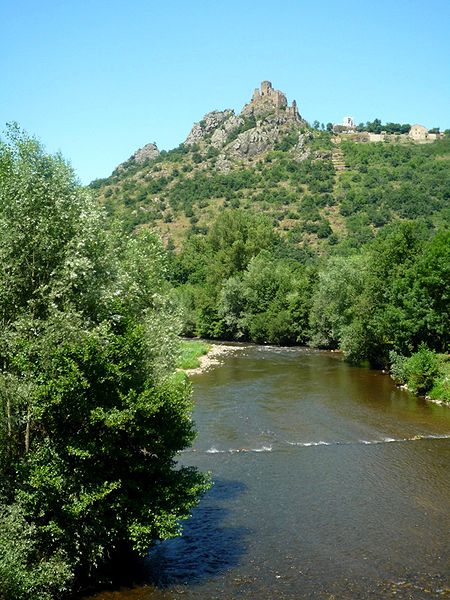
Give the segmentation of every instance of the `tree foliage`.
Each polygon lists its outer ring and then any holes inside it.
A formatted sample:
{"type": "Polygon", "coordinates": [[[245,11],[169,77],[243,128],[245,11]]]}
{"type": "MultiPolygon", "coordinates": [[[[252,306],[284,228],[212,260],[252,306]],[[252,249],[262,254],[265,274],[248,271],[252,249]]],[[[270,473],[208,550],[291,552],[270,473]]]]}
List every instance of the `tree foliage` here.
{"type": "Polygon", "coordinates": [[[419,224],[411,223],[400,223],[387,228],[356,257],[330,260],[319,276],[319,285],[313,299],[313,307],[311,313],[312,338],[320,345],[329,345],[342,348],[350,359],[356,361],[368,360],[372,365],[385,367],[389,365],[389,353],[393,351],[403,355],[408,355],[418,350],[421,343],[429,343],[429,348],[437,352],[447,352],[449,343],[450,317],[447,300],[450,292],[449,261],[449,232],[444,230],[428,239],[430,233],[419,224]]]}
{"type": "Polygon", "coordinates": [[[175,453],[189,445],[195,435],[190,417],[190,390],[184,378],[172,376],[177,346],[178,320],[166,279],[167,264],[160,240],[146,232],[130,238],[107,232],[104,214],[77,183],[69,166],[58,156],[48,156],[38,142],[12,127],[0,147],[0,379],[0,496],[4,559],[0,563],[0,597],[30,598],[55,597],[69,588],[74,577],[86,577],[116,552],[126,549],[144,553],[153,541],[179,534],[180,520],[186,517],[207,483],[203,475],[189,468],[175,468],[175,453]],[[27,575],[19,573],[21,564],[26,565],[27,575]],[[22,557],[14,567],[16,553],[22,557]],[[28,540],[26,553],[22,540],[28,540]]]}

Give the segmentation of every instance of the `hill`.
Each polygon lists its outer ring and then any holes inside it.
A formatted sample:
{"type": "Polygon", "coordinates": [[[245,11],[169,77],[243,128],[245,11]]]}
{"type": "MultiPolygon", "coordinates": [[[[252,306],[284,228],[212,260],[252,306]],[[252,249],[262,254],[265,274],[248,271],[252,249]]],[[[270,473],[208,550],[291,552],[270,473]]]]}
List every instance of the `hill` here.
{"type": "Polygon", "coordinates": [[[142,225],[156,226],[166,241],[171,240],[179,248],[188,235],[206,233],[219,214],[229,208],[241,208],[251,212],[266,214],[273,222],[274,228],[298,246],[305,246],[324,255],[341,242],[348,246],[358,246],[370,239],[387,223],[401,219],[424,219],[431,227],[449,218],[447,203],[450,193],[450,140],[448,136],[431,144],[385,142],[377,143],[351,141],[352,136],[314,129],[300,116],[295,100],[289,107],[285,94],[273,89],[270,82],[264,82],[237,116],[232,110],[213,111],[193,126],[184,143],[172,150],[159,152],[155,144],[148,144],[119,166],[108,179],[94,181],[91,185],[110,214],[120,216],[129,230],[142,225]]]}

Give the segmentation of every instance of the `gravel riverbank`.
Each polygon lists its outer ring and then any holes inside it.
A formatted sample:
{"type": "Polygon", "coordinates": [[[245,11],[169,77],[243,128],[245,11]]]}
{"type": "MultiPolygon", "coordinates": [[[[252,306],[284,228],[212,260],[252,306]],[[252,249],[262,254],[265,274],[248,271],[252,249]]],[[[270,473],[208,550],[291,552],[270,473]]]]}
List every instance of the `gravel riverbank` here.
{"type": "Polygon", "coordinates": [[[187,375],[192,375],[199,374],[221,363],[221,357],[244,349],[242,347],[220,344],[212,344],[208,353],[198,358],[200,365],[196,368],[184,370],[187,375]]]}

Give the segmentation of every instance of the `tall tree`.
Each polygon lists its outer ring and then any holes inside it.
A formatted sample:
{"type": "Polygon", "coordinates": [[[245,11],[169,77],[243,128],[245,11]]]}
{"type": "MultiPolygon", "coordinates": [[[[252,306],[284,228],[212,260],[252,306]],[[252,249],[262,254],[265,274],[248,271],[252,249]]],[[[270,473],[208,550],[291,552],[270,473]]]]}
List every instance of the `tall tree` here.
{"type": "Polygon", "coordinates": [[[47,598],[58,565],[60,576],[54,598],[68,588],[71,577],[85,575],[122,548],[144,553],[154,540],[175,536],[206,485],[206,478],[191,468],[175,468],[176,453],[191,443],[194,433],[190,415],[190,391],[185,379],[173,375],[178,326],[175,309],[167,291],[164,253],[160,241],[148,233],[131,239],[107,234],[103,213],[77,182],[70,167],[58,156],[48,156],[38,142],[11,126],[6,140],[0,143],[0,445],[0,525],[10,534],[3,535],[5,557],[14,556],[20,536],[11,515],[18,515],[19,530],[30,540],[30,551],[20,562],[0,559],[0,597],[47,598]],[[25,568],[37,576],[21,583],[21,572],[25,568]]]}

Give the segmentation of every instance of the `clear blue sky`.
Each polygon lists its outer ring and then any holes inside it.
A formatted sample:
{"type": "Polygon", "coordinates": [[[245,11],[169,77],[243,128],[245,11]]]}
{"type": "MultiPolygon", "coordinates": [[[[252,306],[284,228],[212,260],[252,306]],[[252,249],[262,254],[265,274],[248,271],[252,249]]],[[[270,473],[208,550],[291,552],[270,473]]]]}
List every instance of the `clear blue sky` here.
{"type": "Polygon", "coordinates": [[[210,110],[228,108],[240,110],[260,81],[266,78],[298,103],[300,112],[308,121],[340,122],[344,115],[353,115],[358,122],[380,117],[383,121],[398,121],[450,128],[450,0],[285,0],[280,2],[261,0],[198,1],[106,0],[1,0],[0,5],[0,115],[1,131],[7,121],[18,121],[23,128],[40,138],[50,152],[59,150],[71,162],[82,182],[109,175],[116,165],[146,143],[156,141],[160,149],[171,149],[184,140],[192,124],[210,110]]]}

